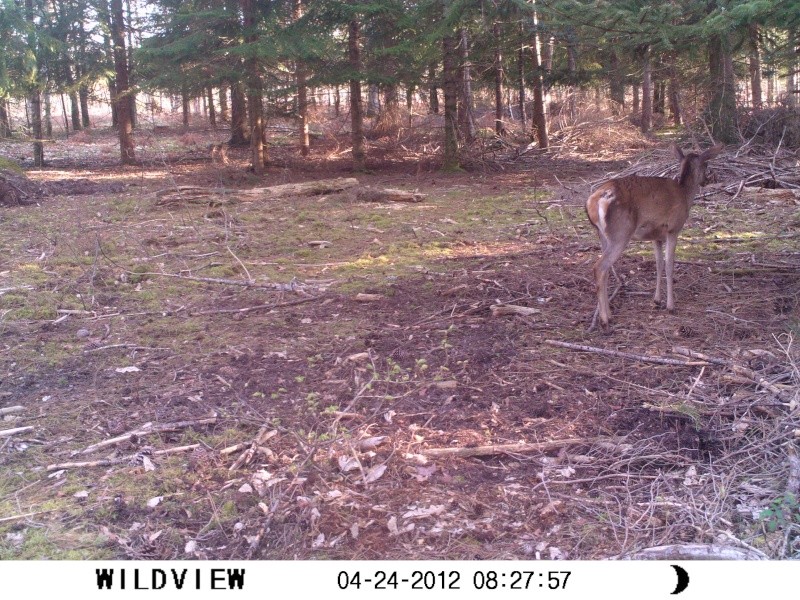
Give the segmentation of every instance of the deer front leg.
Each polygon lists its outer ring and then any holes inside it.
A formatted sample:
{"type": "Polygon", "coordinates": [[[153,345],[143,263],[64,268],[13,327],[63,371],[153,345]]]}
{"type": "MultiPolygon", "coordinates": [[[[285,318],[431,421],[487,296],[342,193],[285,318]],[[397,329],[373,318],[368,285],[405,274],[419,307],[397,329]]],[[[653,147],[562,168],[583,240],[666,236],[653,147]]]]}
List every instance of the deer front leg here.
{"type": "Polygon", "coordinates": [[[674,258],[677,242],[677,234],[668,234],[666,242],[666,273],[667,295],[667,309],[670,313],[674,311],[673,284],[674,262],[674,258]]]}
{"type": "Polygon", "coordinates": [[[661,284],[663,275],[664,267],[663,245],[662,241],[653,241],[654,252],[656,264],[656,282],[655,293],[653,299],[654,304],[659,307],[661,306],[661,284]]]}

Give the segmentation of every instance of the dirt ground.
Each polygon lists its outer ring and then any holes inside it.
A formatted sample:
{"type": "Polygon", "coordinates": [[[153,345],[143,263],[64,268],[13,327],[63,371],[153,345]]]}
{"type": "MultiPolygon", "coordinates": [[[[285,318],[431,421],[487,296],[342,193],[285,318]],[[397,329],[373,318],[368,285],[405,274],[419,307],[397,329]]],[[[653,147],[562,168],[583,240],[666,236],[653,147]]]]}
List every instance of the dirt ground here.
{"type": "MultiPolygon", "coordinates": [[[[800,512],[792,492],[798,484],[798,321],[800,213],[794,196],[761,198],[709,189],[695,207],[679,242],[675,315],[653,306],[654,262],[649,245],[633,243],[617,265],[612,332],[588,331],[596,301],[590,272],[600,246],[582,208],[591,185],[636,160],[636,155],[522,158],[454,174],[439,173],[431,157],[409,156],[398,141],[372,140],[370,173],[354,175],[363,184],[425,193],[421,203],[365,203],[347,193],[242,202],[219,196],[212,202],[161,202],[158,192],[184,185],[236,189],[351,175],[345,150],[336,139],[316,139],[310,160],[295,156],[291,136],[273,136],[272,163],[262,181],[246,171],[246,151],[231,149],[229,165],[211,163],[208,144],[226,140],[226,130],[173,130],[139,134],[141,167],[118,167],[114,135],[99,130],[47,145],[50,167],[27,174],[50,193],[32,206],[1,209],[0,408],[20,406],[5,416],[0,428],[33,427],[0,440],[0,559],[84,558],[589,559],[620,557],[663,545],[715,544],[770,558],[800,558],[800,512]],[[525,315],[495,315],[491,308],[502,303],[536,309],[525,315]],[[687,359],[681,348],[706,355],[687,359]]],[[[13,160],[30,152],[26,144],[6,143],[0,152],[13,160]]]]}

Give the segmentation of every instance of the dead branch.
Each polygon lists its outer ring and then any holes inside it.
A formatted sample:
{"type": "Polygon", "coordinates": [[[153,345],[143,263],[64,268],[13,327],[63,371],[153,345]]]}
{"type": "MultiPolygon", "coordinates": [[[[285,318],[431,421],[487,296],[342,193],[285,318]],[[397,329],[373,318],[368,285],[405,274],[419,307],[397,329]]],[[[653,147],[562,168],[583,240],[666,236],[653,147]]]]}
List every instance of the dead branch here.
{"type": "Polygon", "coordinates": [[[630,560],[765,560],[769,557],[764,554],[755,550],[712,544],[675,544],[648,548],[628,554],[623,559],[630,560]]]}
{"type": "Polygon", "coordinates": [[[700,366],[709,364],[705,361],[696,361],[696,362],[642,355],[606,349],[554,340],[547,339],[543,341],[550,345],[562,347],[574,350],[597,353],[605,355],[619,357],[642,362],[667,365],[680,366],[700,366]]]}
{"type": "MultiPolygon", "coordinates": [[[[118,464],[131,463],[137,459],[137,454],[130,455],[93,461],[68,462],[49,465],[46,467],[46,471],[54,471],[64,469],[112,466],[118,464]]],[[[164,449],[153,452],[153,455],[161,456],[191,451],[200,447],[200,444],[187,445],[164,449]]]]}
{"type": "Polygon", "coordinates": [[[420,449],[418,453],[430,457],[439,457],[456,456],[462,458],[476,456],[484,456],[498,454],[539,452],[562,448],[567,446],[582,445],[588,446],[601,442],[615,441],[608,438],[569,438],[571,439],[555,440],[546,442],[530,443],[517,443],[470,447],[436,448],[420,449]]]}
{"type": "Polygon", "coordinates": [[[32,426],[26,426],[22,427],[4,430],[0,430],[0,438],[5,437],[9,437],[17,434],[22,433],[33,430],[35,428],[32,426]]]}
{"type": "Polygon", "coordinates": [[[506,315],[514,315],[527,316],[539,313],[541,313],[541,310],[534,308],[510,304],[502,304],[500,305],[491,305],[490,309],[492,316],[496,317],[506,315]]]}
{"type": "Polygon", "coordinates": [[[178,186],[156,192],[157,204],[162,205],[169,205],[185,203],[213,204],[217,205],[234,201],[247,201],[276,199],[288,196],[306,196],[321,195],[340,192],[358,186],[359,182],[354,178],[337,178],[333,179],[287,184],[244,190],[232,188],[211,188],[196,186],[178,186]]]}
{"type": "Polygon", "coordinates": [[[24,407],[20,405],[15,405],[17,406],[12,406],[8,407],[0,408],[0,416],[24,411],[24,407]]]}
{"type": "MultiPolygon", "coordinates": [[[[229,468],[229,471],[234,471],[246,464],[249,464],[260,450],[262,450],[262,445],[277,434],[277,430],[269,430],[269,425],[265,425],[261,427],[245,452],[243,452],[229,468]]],[[[223,452],[231,453],[237,450],[225,449],[223,452]]]]}
{"type": "Polygon", "coordinates": [[[157,433],[172,432],[191,427],[217,423],[217,416],[209,418],[156,425],[149,423],[144,425],[140,428],[119,436],[94,444],[77,453],[80,454],[88,454],[107,447],[112,446],[118,443],[128,441],[136,437],[141,437],[157,433]]]}
{"type": "Polygon", "coordinates": [[[192,315],[230,314],[244,314],[250,312],[261,310],[269,310],[300,305],[324,298],[321,294],[320,296],[313,296],[293,301],[274,304],[266,304],[236,309],[221,309],[193,312],[192,315]]]}
{"type": "Polygon", "coordinates": [[[387,201],[400,202],[412,202],[410,203],[422,202],[426,195],[416,192],[409,192],[404,190],[387,188],[385,189],[379,189],[366,186],[357,190],[356,195],[356,199],[361,202],[383,202],[387,201]]]}

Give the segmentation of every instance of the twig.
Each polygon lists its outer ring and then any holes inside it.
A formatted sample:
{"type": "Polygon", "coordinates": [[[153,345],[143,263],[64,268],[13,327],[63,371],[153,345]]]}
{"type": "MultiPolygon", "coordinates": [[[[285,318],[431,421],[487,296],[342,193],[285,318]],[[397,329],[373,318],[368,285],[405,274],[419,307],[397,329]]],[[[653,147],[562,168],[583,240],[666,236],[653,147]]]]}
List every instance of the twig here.
{"type": "Polygon", "coordinates": [[[0,430],[0,438],[5,437],[9,437],[17,434],[22,433],[33,430],[35,428],[32,426],[26,426],[22,427],[4,430],[0,430]]]}
{"type": "Polygon", "coordinates": [[[600,442],[608,442],[610,438],[571,438],[567,439],[535,443],[516,443],[471,447],[437,448],[420,449],[418,453],[430,457],[442,457],[451,456],[466,457],[513,453],[524,453],[546,451],[576,445],[590,445],[600,442]]]}
{"type": "Polygon", "coordinates": [[[208,418],[195,420],[170,423],[155,426],[151,423],[145,424],[141,428],[113,438],[94,444],[79,452],[78,454],[88,454],[103,448],[111,446],[121,442],[128,441],[135,437],[140,437],[153,434],[180,430],[189,427],[212,424],[217,423],[217,416],[208,418]]]}
{"type": "Polygon", "coordinates": [[[226,314],[242,314],[259,310],[268,310],[299,305],[311,302],[322,298],[322,295],[317,295],[294,301],[274,304],[266,304],[236,309],[221,309],[193,312],[190,314],[195,315],[226,314]]]}
{"type": "MultiPolygon", "coordinates": [[[[133,454],[124,456],[93,461],[70,462],[53,464],[47,466],[45,471],[54,471],[64,469],[92,467],[103,467],[126,463],[136,460],[139,455],[133,454]]],[[[190,451],[200,447],[200,444],[187,445],[164,449],[153,452],[153,455],[162,456],[190,451]]]]}
{"type": "Polygon", "coordinates": [[[700,366],[708,364],[706,361],[699,362],[685,361],[674,359],[642,355],[600,348],[584,345],[575,344],[547,339],[543,341],[550,345],[562,347],[574,350],[597,353],[605,355],[614,356],[643,362],[667,365],[682,366],[700,366]]]}

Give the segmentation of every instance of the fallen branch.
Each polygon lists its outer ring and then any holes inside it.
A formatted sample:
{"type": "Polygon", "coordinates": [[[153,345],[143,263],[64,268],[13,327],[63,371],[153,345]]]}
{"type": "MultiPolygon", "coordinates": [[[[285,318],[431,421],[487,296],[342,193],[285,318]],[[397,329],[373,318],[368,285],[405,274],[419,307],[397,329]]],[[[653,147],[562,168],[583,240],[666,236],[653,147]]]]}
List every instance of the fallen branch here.
{"type": "Polygon", "coordinates": [[[544,343],[554,346],[562,347],[574,350],[597,353],[605,355],[619,357],[642,362],[666,365],[681,366],[698,366],[707,365],[708,361],[687,361],[636,354],[612,350],[577,344],[568,343],[555,340],[546,339],[544,343]]]}
{"type": "Polygon", "coordinates": [[[503,304],[499,305],[491,305],[490,310],[493,316],[495,317],[507,315],[514,315],[527,316],[539,313],[541,313],[540,309],[510,304],[503,304]]]}
{"type": "Polygon", "coordinates": [[[226,285],[233,285],[252,288],[267,289],[277,291],[288,292],[302,291],[307,285],[292,281],[288,283],[260,283],[250,280],[246,281],[233,279],[200,277],[174,274],[170,273],[156,272],[136,273],[132,271],[127,272],[141,276],[159,276],[199,282],[226,285]]]}
{"type": "Polygon", "coordinates": [[[436,448],[420,449],[417,453],[430,457],[441,457],[454,456],[461,457],[484,456],[497,454],[541,452],[576,445],[591,445],[601,442],[608,442],[610,438],[569,438],[571,439],[556,440],[545,442],[531,443],[517,442],[519,443],[479,446],[474,447],[436,448]]]}
{"type": "Polygon", "coordinates": [[[318,300],[323,296],[313,296],[294,301],[274,304],[266,304],[236,309],[221,309],[193,312],[190,314],[195,315],[226,314],[243,314],[254,311],[261,310],[268,310],[299,305],[318,300]]]}
{"type": "Polygon", "coordinates": [[[727,367],[736,374],[747,379],[758,386],[762,387],[780,398],[784,398],[784,391],[767,381],[752,369],[737,364],[730,361],[709,356],[699,352],[683,347],[675,346],[672,350],[673,353],[691,358],[696,358],[711,363],[727,367]]]}
{"type": "Polygon", "coordinates": [[[17,406],[12,406],[8,407],[0,408],[0,416],[1,416],[18,412],[22,412],[24,409],[24,407],[20,405],[15,405],[17,406]]]}
{"type": "Polygon", "coordinates": [[[211,188],[196,186],[180,186],[156,192],[157,204],[166,205],[181,203],[219,204],[233,200],[244,201],[252,201],[260,199],[275,199],[290,196],[299,196],[320,195],[334,193],[355,187],[360,184],[356,178],[337,178],[333,179],[288,184],[244,190],[232,188],[211,188]]]}
{"type": "Polygon", "coordinates": [[[118,443],[128,441],[136,437],[141,437],[158,433],[178,431],[190,427],[217,423],[217,416],[208,418],[188,421],[169,423],[155,426],[151,423],[147,423],[138,429],[110,439],[94,444],[77,453],[80,454],[88,454],[107,447],[112,446],[118,443]]]}
{"type": "Polygon", "coordinates": [[[765,560],[769,558],[764,554],[754,550],[714,544],[675,544],[648,548],[625,555],[624,560],[765,560]]]}
{"type": "Polygon", "coordinates": [[[33,430],[35,428],[32,426],[26,426],[22,427],[4,430],[0,430],[0,438],[5,437],[9,437],[21,433],[33,430]]]}
{"type": "MultiPolygon", "coordinates": [[[[126,463],[137,460],[138,454],[133,454],[124,456],[93,461],[70,462],[48,465],[45,471],[54,471],[64,469],[94,467],[102,466],[103,467],[126,463]]],[[[180,446],[156,451],[152,453],[155,456],[161,456],[191,451],[200,447],[200,444],[192,444],[190,445],[180,446]]]]}
{"type": "Polygon", "coordinates": [[[409,192],[404,190],[394,189],[379,189],[367,187],[362,187],[356,193],[356,197],[358,201],[365,202],[382,202],[386,201],[401,202],[421,202],[427,195],[416,192],[409,192]]]}

